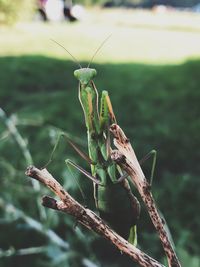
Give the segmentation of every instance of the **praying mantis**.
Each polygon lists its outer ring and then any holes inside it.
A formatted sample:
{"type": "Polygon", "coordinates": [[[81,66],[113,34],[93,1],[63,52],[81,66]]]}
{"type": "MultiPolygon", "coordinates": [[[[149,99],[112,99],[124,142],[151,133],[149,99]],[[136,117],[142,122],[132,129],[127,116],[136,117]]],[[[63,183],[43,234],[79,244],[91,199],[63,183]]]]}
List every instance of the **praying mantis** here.
{"type": "Polygon", "coordinates": [[[111,160],[110,153],[110,142],[109,129],[110,125],[116,121],[109,96],[107,91],[103,91],[102,94],[100,104],[100,109],[98,109],[98,93],[94,83],[92,80],[96,74],[96,69],[82,68],[74,72],[74,76],[79,80],[79,99],[83,109],[84,113],[87,130],[88,146],[92,177],[96,179],[94,183],[94,193],[95,203],[101,217],[107,221],[115,231],[125,238],[130,240],[130,242],[136,244],[136,225],[140,210],[140,205],[136,198],[132,193],[127,180],[126,179],[126,174],[123,174],[121,170],[117,164],[111,160]]]}
{"type": "MultiPolygon", "coordinates": [[[[100,102],[99,99],[98,92],[93,81],[93,79],[97,74],[96,70],[89,67],[84,68],[83,69],[79,63],[80,68],[74,71],[74,76],[79,80],[79,90],[78,97],[84,113],[85,121],[87,132],[88,149],[89,155],[82,151],[66,136],[68,142],[78,153],[82,157],[90,164],[91,173],[88,172],[69,159],[65,162],[76,168],[86,176],[93,181],[94,187],[94,196],[95,204],[101,218],[105,220],[115,231],[131,243],[135,245],[137,244],[137,237],[136,226],[140,213],[140,206],[139,202],[132,192],[128,179],[128,175],[122,171],[120,167],[112,160],[110,155],[112,150],[110,142],[110,134],[109,129],[112,124],[117,122],[114,114],[111,102],[107,91],[102,91],[100,102]]],[[[142,161],[142,162],[148,158],[153,154],[154,156],[151,177],[153,177],[153,172],[155,167],[156,155],[155,151],[151,151],[142,161]]],[[[54,41],[68,52],[77,63],[77,60],[62,46],[55,41],[54,41]]]]}

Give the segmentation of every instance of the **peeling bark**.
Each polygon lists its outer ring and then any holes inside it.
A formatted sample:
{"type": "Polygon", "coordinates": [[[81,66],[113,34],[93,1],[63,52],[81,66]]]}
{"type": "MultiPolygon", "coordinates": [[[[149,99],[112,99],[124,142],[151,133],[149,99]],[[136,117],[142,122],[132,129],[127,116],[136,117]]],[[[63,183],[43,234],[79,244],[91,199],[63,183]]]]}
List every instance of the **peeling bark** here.
{"type": "Polygon", "coordinates": [[[159,236],[164,250],[167,258],[169,267],[181,267],[180,263],[177,257],[167,232],[164,227],[164,223],[158,211],[153,197],[151,192],[151,188],[141,168],[134,151],[131,145],[129,140],[126,136],[121,128],[117,124],[113,124],[110,129],[114,137],[114,143],[117,149],[112,151],[111,158],[120,165],[121,168],[129,174],[133,183],[137,189],[148,211],[150,217],[159,236]]]}

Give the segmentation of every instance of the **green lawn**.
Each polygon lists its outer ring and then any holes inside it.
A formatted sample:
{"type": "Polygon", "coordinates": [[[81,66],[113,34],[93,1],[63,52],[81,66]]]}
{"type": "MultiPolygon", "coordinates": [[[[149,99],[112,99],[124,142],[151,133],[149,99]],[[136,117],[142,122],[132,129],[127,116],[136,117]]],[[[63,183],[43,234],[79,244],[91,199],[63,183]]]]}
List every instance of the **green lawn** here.
{"type": "MultiPolygon", "coordinates": [[[[104,39],[112,32],[111,37],[96,56],[92,65],[98,72],[95,82],[99,91],[105,90],[109,91],[117,119],[133,143],[137,156],[141,158],[154,147],[158,152],[158,160],[153,187],[153,192],[161,210],[165,215],[173,235],[183,266],[198,267],[199,261],[200,218],[198,211],[200,181],[199,177],[200,169],[198,162],[200,157],[199,144],[200,120],[200,74],[200,19],[198,15],[176,13],[161,14],[128,10],[89,10],[83,22],[72,24],[65,23],[59,24],[21,23],[12,28],[1,27],[0,32],[0,105],[9,115],[14,114],[18,116],[15,120],[18,129],[27,142],[35,164],[40,167],[47,162],[56,138],[55,126],[64,130],[77,138],[77,142],[82,144],[85,151],[86,135],[82,111],[77,97],[78,83],[72,74],[77,67],[66,52],[49,39],[54,39],[62,44],[84,65],[88,63],[95,50],[104,39]]],[[[63,266],[82,267],[79,260],[86,257],[107,267],[134,266],[128,259],[118,254],[100,239],[83,229],[75,231],[73,227],[74,223],[69,217],[53,212],[48,214],[48,219],[40,221],[48,228],[54,229],[57,233],[70,243],[71,249],[65,253],[54,247],[41,235],[30,229],[22,219],[9,216],[0,201],[1,228],[0,232],[2,249],[6,250],[12,246],[18,248],[48,245],[49,252],[44,255],[18,256],[0,258],[0,266],[11,267],[19,267],[23,265],[49,267],[63,266]],[[64,260],[58,264],[58,257],[64,260]]],[[[49,193],[42,189],[38,194],[32,192],[28,179],[24,179],[24,170],[27,164],[13,138],[9,136],[4,125],[0,123],[0,174],[1,197],[34,218],[40,220],[35,201],[36,197],[49,193]]],[[[88,168],[70,148],[63,143],[59,148],[49,168],[65,185],[75,198],[83,202],[79,190],[64,163],[64,158],[71,158],[88,168]]],[[[163,259],[161,248],[151,224],[143,208],[138,228],[139,244],[145,251],[158,259],[163,259]]],[[[82,177],[77,177],[87,197],[86,204],[90,207],[94,207],[91,183],[82,177]]],[[[143,167],[147,177],[150,172],[151,162],[146,162],[143,167]]]]}
{"type": "Polygon", "coordinates": [[[182,13],[156,14],[148,12],[125,10],[114,10],[110,11],[104,10],[87,10],[84,20],[79,23],[70,24],[66,23],[58,24],[54,23],[48,24],[33,23],[29,24],[19,24],[15,27],[10,29],[6,28],[0,29],[1,38],[0,39],[0,56],[11,55],[19,56],[22,55],[31,55],[35,54],[65,59],[69,59],[69,55],[49,39],[54,39],[62,44],[80,61],[88,61],[91,57],[98,46],[108,35],[113,34],[95,58],[95,62],[113,63],[132,62],[141,62],[151,64],[162,64],[179,63],[190,58],[196,58],[200,57],[200,16],[182,13]]]}

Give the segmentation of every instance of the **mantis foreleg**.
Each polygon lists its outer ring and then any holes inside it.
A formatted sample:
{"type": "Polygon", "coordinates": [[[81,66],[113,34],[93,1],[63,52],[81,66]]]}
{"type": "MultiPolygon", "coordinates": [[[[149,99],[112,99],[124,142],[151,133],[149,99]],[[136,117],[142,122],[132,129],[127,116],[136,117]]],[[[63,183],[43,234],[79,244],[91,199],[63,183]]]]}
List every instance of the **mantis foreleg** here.
{"type": "Polygon", "coordinates": [[[69,159],[68,159],[66,160],[65,161],[65,162],[68,166],[68,164],[72,166],[78,170],[91,180],[96,184],[101,185],[101,183],[97,178],[93,176],[88,172],[85,170],[80,166],[69,159]]]}

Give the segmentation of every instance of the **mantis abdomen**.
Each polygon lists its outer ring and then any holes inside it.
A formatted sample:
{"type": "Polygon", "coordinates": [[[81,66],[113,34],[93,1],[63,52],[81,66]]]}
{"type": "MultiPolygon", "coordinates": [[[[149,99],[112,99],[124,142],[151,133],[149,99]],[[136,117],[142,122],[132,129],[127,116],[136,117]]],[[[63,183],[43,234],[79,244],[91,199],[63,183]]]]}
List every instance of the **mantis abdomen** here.
{"type": "Polygon", "coordinates": [[[137,220],[139,215],[139,211],[138,204],[136,199],[131,199],[131,195],[128,195],[127,190],[120,184],[112,184],[105,187],[98,186],[98,200],[97,198],[98,209],[101,217],[110,224],[111,227],[119,234],[126,239],[128,239],[130,234],[130,230],[132,226],[136,225],[137,220]]]}

